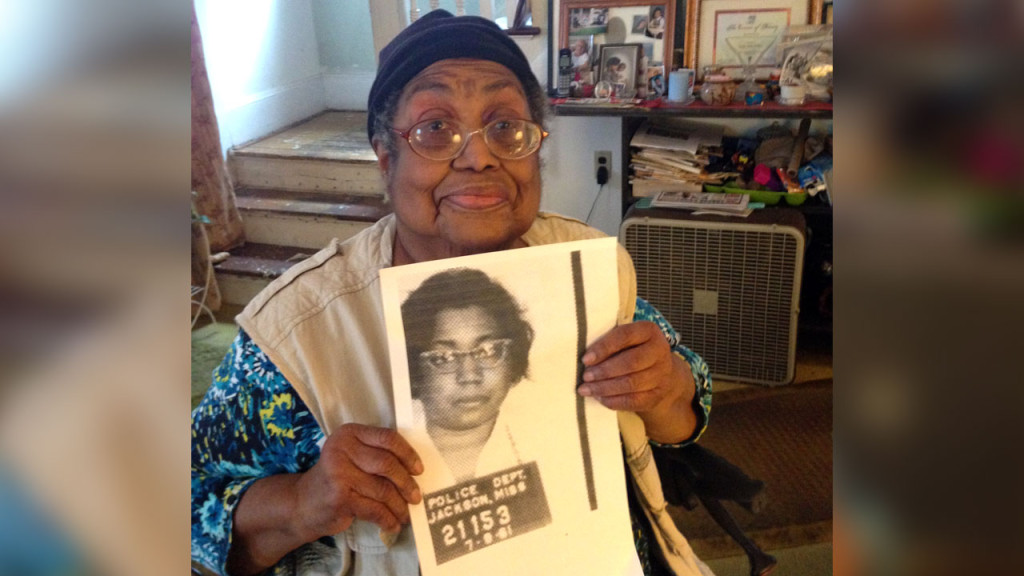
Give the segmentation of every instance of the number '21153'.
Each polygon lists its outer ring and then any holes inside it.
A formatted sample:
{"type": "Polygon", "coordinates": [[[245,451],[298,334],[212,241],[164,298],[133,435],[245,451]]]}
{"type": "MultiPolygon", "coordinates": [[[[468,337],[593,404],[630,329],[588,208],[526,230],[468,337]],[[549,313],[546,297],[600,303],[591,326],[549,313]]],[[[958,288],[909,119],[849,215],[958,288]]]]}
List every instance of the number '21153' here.
{"type": "Polygon", "coordinates": [[[492,510],[484,510],[468,517],[469,530],[467,530],[466,520],[461,519],[453,525],[448,523],[442,527],[443,541],[446,546],[454,545],[461,541],[471,550],[475,547],[476,538],[483,535],[481,544],[486,545],[493,543],[496,534],[498,539],[503,539],[513,535],[510,525],[511,519],[507,505],[500,505],[493,511],[497,516],[497,524],[500,528],[495,535],[490,532],[495,528],[495,519],[492,510]]]}

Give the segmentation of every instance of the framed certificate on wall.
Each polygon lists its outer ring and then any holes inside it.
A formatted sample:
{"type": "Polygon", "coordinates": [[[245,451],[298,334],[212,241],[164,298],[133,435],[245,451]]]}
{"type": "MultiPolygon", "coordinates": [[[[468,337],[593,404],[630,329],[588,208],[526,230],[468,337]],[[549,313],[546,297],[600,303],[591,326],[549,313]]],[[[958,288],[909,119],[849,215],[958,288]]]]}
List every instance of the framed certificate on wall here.
{"type": "Polygon", "coordinates": [[[780,40],[789,26],[801,25],[820,20],[823,0],[688,0],[686,42],[684,58],[688,66],[696,71],[698,78],[703,78],[704,67],[722,68],[724,72],[734,77],[741,77],[745,66],[754,66],[757,77],[766,79],[772,69],[781,67],[776,50],[780,40]]]}

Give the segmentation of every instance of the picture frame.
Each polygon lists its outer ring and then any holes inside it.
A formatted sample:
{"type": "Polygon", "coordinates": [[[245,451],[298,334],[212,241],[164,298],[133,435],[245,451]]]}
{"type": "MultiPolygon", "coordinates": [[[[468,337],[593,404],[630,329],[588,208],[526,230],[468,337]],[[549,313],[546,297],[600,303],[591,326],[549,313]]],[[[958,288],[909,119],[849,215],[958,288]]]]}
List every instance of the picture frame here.
{"type": "Polygon", "coordinates": [[[667,80],[664,73],[664,66],[649,66],[646,70],[646,76],[648,96],[658,98],[667,95],[667,80]]]}
{"type": "Polygon", "coordinates": [[[584,73],[592,69],[596,64],[596,56],[594,48],[594,35],[589,34],[587,35],[573,35],[569,37],[569,47],[572,52],[571,57],[574,71],[584,73]],[[582,46],[586,48],[582,54],[578,54],[578,48],[582,46]]]}
{"type": "Polygon", "coordinates": [[[646,34],[647,31],[648,19],[647,15],[637,14],[633,16],[632,34],[646,34]]]}
{"type": "Polygon", "coordinates": [[[567,23],[569,28],[569,35],[573,36],[603,34],[607,32],[608,7],[579,7],[574,8],[569,11],[567,23]]]}
{"type": "Polygon", "coordinates": [[[773,69],[782,67],[775,50],[787,27],[819,22],[822,18],[823,0],[687,0],[684,63],[686,67],[694,69],[698,80],[703,80],[705,67],[721,68],[723,72],[735,78],[743,78],[745,65],[755,66],[755,74],[758,79],[767,79],[773,69]]]}
{"type": "Polygon", "coordinates": [[[658,39],[663,39],[666,27],[665,12],[665,7],[662,5],[652,5],[649,10],[649,14],[648,21],[645,33],[647,37],[658,39]]]}
{"type": "Polygon", "coordinates": [[[532,13],[531,0],[517,0],[514,14],[511,18],[511,24],[506,30],[507,34],[511,36],[537,36],[541,34],[541,28],[534,25],[533,17],[532,13]]]}
{"type": "MultiPolygon", "coordinates": [[[[570,48],[570,37],[593,35],[591,58],[596,54],[600,59],[601,47],[606,44],[627,44],[647,42],[653,43],[653,57],[648,57],[648,65],[657,66],[671,65],[673,56],[676,12],[676,2],[664,0],[564,0],[558,3],[552,14],[557,19],[552,25],[552,30],[558,30],[558,34],[552,34],[551,54],[557,54],[559,49],[570,48]],[[647,35],[647,22],[656,9],[663,10],[665,26],[661,39],[647,35]]],[[[549,79],[555,77],[557,71],[549,63],[549,79]]],[[[593,78],[596,83],[599,79],[599,73],[593,78]]],[[[639,82],[645,80],[641,75],[639,82]]],[[[636,88],[636,79],[632,85],[636,88]]]]}
{"type": "Polygon", "coordinates": [[[640,64],[640,55],[642,51],[642,45],[637,43],[628,44],[604,44],[600,46],[597,81],[608,81],[612,86],[616,97],[632,98],[637,92],[637,77],[640,64]]]}

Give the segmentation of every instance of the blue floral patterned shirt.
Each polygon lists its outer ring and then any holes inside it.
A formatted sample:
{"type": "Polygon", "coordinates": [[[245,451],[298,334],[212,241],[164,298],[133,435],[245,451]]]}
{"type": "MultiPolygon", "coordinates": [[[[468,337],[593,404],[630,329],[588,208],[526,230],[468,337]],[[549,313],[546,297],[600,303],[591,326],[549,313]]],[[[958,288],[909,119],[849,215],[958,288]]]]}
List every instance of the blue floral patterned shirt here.
{"type": "MultiPolygon", "coordinates": [[[[192,560],[224,575],[231,538],[233,512],[244,491],[257,479],[277,474],[302,472],[312,467],[318,459],[324,434],[309,410],[274,364],[244,331],[240,331],[223,361],[214,371],[212,385],[201,402],[192,413],[191,518],[192,560]]],[[[646,301],[638,298],[633,321],[652,321],[659,326],[673,349],[689,363],[697,387],[693,405],[699,421],[694,435],[678,447],[695,441],[707,426],[711,405],[711,377],[706,363],[678,341],[676,332],[662,315],[646,301]]],[[[641,512],[631,510],[634,536],[645,575],[650,573],[649,543],[641,512]]],[[[274,574],[287,571],[274,569],[274,574]]]]}

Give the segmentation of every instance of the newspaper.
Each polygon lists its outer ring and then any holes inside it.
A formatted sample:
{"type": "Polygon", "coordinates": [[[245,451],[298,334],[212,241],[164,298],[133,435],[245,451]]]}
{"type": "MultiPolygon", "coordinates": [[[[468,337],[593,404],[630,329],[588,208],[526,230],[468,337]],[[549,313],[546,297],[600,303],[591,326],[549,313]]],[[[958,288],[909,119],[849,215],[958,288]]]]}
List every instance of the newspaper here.
{"type": "Polygon", "coordinates": [[[749,194],[739,194],[679,191],[663,191],[654,196],[651,201],[651,207],[674,208],[696,210],[708,210],[720,212],[743,213],[748,211],[749,194]]]}

